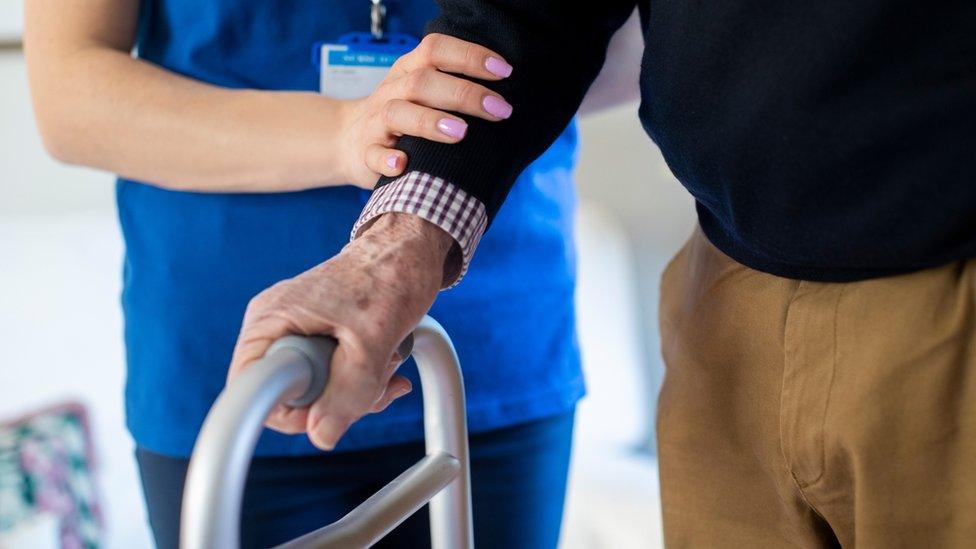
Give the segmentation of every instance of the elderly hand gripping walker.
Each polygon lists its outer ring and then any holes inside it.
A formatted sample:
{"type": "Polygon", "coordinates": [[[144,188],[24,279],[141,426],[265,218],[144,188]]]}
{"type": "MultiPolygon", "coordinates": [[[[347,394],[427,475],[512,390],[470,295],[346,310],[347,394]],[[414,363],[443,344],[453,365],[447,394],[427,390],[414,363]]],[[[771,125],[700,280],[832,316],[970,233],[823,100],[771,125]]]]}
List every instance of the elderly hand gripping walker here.
{"type": "MultiPolygon", "coordinates": [[[[338,521],[279,546],[283,548],[358,548],[372,545],[429,501],[432,545],[433,549],[469,549],[473,547],[468,450],[464,393],[459,363],[451,341],[440,324],[426,316],[401,347],[401,357],[411,352],[418,364],[423,396],[426,456],[338,521]]],[[[333,338],[286,336],[273,343],[264,358],[252,365],[224,389],[207,416],[192,454],[184,494],[180,540],[182,549],[236,549],[239,545],[239,522],[244,485],[249,462],[267,414],[278,402],[297,407],[308,406],[323,392],[328,380],[328,368],[336,343],[333,338]]]]}

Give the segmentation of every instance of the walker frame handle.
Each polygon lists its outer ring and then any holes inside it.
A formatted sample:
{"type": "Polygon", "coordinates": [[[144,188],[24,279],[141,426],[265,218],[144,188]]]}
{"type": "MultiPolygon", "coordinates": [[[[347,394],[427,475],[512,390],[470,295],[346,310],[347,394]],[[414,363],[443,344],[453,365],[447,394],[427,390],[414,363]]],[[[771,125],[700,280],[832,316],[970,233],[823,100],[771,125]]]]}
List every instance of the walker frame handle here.
{"type": "MultiPolygon", "coordinates": [[[[335,548],[370,547],[427,502],[430,506],[431,540],[433,549],[473,549],[468,446],[464,392],[460,366],[452,344],[444,329],[430,317],[425,317],[412,334],[412,353],[418,365],[423,397],[426,456],[340,520],[279,546],[288,549],[314,547],[335,548]]],[[[180,545],[183,549],[239,548],[239,534],[242,499],[249,463],[267,415],[279,402],[298,407],[309,405],[322,393],[328,381],[328,368],[337,341],[326,337],[285,336],[274,343],[263,358],[250,366],[223,390],[207,416],[193,450],[186,481],[182,509],[180,545]]],[[[401,346],[401,356],[405,358],[410,351],[410,338],[401,346]]]]}

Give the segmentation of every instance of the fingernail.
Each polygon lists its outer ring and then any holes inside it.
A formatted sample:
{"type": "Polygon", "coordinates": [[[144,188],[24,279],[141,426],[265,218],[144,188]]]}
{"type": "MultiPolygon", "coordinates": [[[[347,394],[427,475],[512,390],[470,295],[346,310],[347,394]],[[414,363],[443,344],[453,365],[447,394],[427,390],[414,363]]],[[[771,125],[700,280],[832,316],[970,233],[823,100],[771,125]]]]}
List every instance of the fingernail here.
{"type": "Polygon", "coordinates": [[[398,156],[394,154],[391,154],[387,157],[386,162],[387,166],[391,168],[395,169],[397,168],[398,160],[398,156]]]}
{"type": "Polygon", "coordinates": [[[513,107],[508,103],[499,97],[492,95],[486,95],[483,100],[483,107],[485,111],[492,115],[502,119],[506,119],[510,117],[513,111],[513,107]]]}
{"type": "Polygon", "coordinates": [[[512,66],[503,60],[495,57],[488,57],[485,62],[485,66],[488,71],[497,76],[504,78],[510,76],[513,70],[512,66]]]}
{"type": "Polygon", "coordinates": [[[447,118],[442,118],[437,124],[438,130],[446,135],[459,139],[464,137],[467,129],[467,124],[458,120],[447,118]]]}

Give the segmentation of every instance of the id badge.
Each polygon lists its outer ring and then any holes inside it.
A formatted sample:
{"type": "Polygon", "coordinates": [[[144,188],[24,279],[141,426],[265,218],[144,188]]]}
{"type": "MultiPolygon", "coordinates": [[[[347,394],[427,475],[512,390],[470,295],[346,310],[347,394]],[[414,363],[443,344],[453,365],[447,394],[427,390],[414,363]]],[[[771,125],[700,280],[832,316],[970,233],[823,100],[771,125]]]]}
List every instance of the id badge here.
{"type": "Polygon", "coordinates": [[[389,34],[380,41],[375,40],[370,33],[355,32],[342,35],[336,43],[319,42],[314,44],[312,53],[313,63],[320,71],[320,92],[327,97],[344,100],[361,98],[370,94],[385,77],[389,69],[398,58],[416,47],[420,41],[410,35],[394,33],[389,34]]]}

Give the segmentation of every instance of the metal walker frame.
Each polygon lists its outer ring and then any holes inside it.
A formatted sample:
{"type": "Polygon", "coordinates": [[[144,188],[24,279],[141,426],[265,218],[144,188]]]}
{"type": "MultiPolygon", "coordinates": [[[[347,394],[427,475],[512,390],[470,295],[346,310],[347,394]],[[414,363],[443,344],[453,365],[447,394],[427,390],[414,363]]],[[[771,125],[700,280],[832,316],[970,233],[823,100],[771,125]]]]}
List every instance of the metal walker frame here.
{"type": "MultiPolygon", "coordinates": [[[[401,351],[401,356],[413,355],[419,368],[423,397],[426,456],[338,521],[279,546],[283,548],[368,548],[429,501],[432,545],[434,549],[473,549],[468,446],[464,391],[459,363],[452,343],[443,328],[430,317],[425,317],[412,334],[412,354],[409,337],[401,351]]],[[[239,532],[243,492],[250,459],[268,413],[279,403],[300,407],[309,405],[323,392],[328,378],[328,366],[337,343],[333,338],[287,336],[273,343],[263,359],[253,364],[224,389],[208,414],[193,450],[185,486],[181,521],[180,544],[183,549],[229,549],[240,547],[239,532]]]]}

